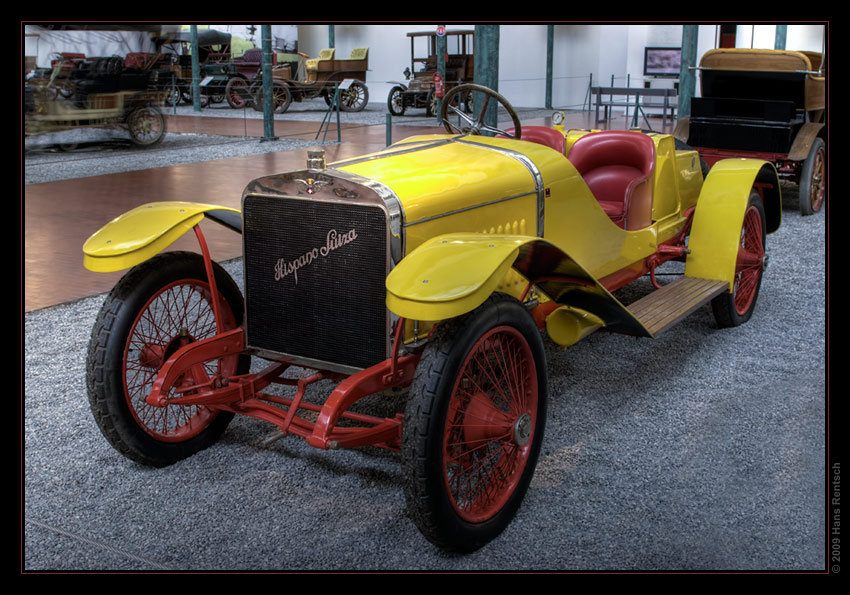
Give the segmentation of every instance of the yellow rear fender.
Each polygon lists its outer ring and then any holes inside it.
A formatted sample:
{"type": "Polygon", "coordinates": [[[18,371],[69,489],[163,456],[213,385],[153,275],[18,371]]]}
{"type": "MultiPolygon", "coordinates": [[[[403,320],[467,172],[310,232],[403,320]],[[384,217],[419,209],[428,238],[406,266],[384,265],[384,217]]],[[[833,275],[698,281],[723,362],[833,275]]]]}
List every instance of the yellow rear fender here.
{"type": "Polygon", "coordinates": [[[689,254],[686,262],[685,275],[702,278],[728,281],[731,289],[734,280],[743,220],[750,196],[754,189],[761,195],[766,217],[766,232],[771,233],[780,227],[781,219],[781,198],[778,176],[772,164],[760,160],[746,159],[728,159],[717,162],[710,171],[701,190],[695,213],[689,240],[689,254]]]}
{"type": "Polygon", "coordinates": [[[411,252],[393,270],[386,280],[388,309],[401,317],[414,320],[435,321],[451,319],[471,311],[483,303],[500,285],[512,267],[547,296],[562,306],[569,306],[569,315],[566,309],[552,322],[562,328],[568,316],[592,321],[596,327],[604,326],[614,331],[641,336],[651,336],[641,323],[577,262],[557,246],[541,238],[528,236],[477,234],[448,234],[430,239],[411,252]]]}
{"type": "Polygon", "coordinates": [[[238,210],[214,205],[186,202],[156,202],[140,206],[112,220],[87,239],[83,246],[85,267],[95,272],[112,272],[127,269],[147,260],[169,246],[206,217],[241,233],[241,215],[238,210]]]}

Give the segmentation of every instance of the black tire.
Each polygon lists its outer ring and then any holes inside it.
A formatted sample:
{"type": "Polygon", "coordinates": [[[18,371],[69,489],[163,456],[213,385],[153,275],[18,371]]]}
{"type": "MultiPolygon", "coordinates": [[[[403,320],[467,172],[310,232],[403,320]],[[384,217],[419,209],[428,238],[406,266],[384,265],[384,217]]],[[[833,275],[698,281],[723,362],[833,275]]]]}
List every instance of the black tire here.
{"type": "Polygon", "coordinates": [[[799,195],[800,211],[803,216],[811,215],[819,211],[826,199],[826,151],[825,142],[820,137],[815,139],[802,169],[799,185],[799,195]]]}
{"type": "Polygon", "coordinates": [[[368,89],[365,84],[355,79],[347,89],[339,89],[340,103],[340,110],[346,112],[358,112],[363,110],[367,104],[369,98],[368,89]]]}
{"type": "MultiPolygon", "coordinates": [[[[202,258],[197,254],[186,252],[167,252],[159,255],[131,269],[116,285],[106,299],[94,326],[88,350],[87,365],[87,388],[92,413],[102,433],[113,447],[131,460],[147,465],[159,467],[171,464],[212,445],[225,430],[234,414],[202,407],[169,405],[155,408],[144,401],[163,362],[178,348],[180,339],[194,341],[216,334],[208,290],[208,283],[202,258]]],[[[216,284],[221,295],[220,308],[227,329],[241,325],[244,308],[241,292],[228,274],[215,263],[216,284]]],[[[217,371],[227,376],[248,373],[251,359],[245,355],[234,355],[204,364],[208,375],[217,371]]]]}
{"type": "Polygon", "coordinates": [[[158,144],[164,138],[166,130],[165,120],[161,112],[155,106],[140,106],[131,110],[126,119],[127,128],[132,142],[137,145],[149,147],[158,144]]]}
{"type": "Polygon", "coordinates": [[[166,93],[164,101],[164,104],[169,107],[173,107],[179,105],[182,100],[182,93],[179,87],[175,86],[168,86],[166,89],[166,93]]]}
{"type": "Polygon", "coordinates": [[[724,328],[739,326],[750,319],[755,308],[766,262],[765,250],[766,234],[766,225],[765,210],[758,192],[753,190],[750,196],[742,225],[739,253],[732,293],[723,293],[712,300],[712,307],[715,318],[719,327],[724,328]]]}
{"type": "Polygon", "coordinates": [[[399,85],[392,88],[388,96],[387,104],[389,113],[394,116],[403,116],[406,109],[404,105],[403,98],[404,87],[399,85]]]}
{"type": "Polygon", "coordinates": [[[447,550],[470,551],[479,548],[500,534],[515,516],[533,475],[544,430],[548,390],[544,349],[541,335],[529,313],[515,299],[496,293],[483,305],[465,317],[442,324],[425,350],[415,375],[406,409],[402,440],[402,459],[405,476],[405,493],[409,514],[423,535],[436,545],[447,550]],[[498,374],[505,353],[509,353],[516,365],[506,377],[498,374]],[[497,386],[482,380],[482,362],[498,380],[497,386]],[[525,390],[507,390],[509,382],[523,378],[525,390]],[[485,487],[492,498],[480,493],[485,487]],[[478,388],[474,392],[469,390],[474,382],[478,388]],[[487,418],[487,424],[479,423],[482,416],[487,418]],[[510,399],[499,397],[508,392],[510,399]],[[474,477],[465,476],[475,469],[474,477]],[[475,468],[476,463],[487,466],[475,468]]]}

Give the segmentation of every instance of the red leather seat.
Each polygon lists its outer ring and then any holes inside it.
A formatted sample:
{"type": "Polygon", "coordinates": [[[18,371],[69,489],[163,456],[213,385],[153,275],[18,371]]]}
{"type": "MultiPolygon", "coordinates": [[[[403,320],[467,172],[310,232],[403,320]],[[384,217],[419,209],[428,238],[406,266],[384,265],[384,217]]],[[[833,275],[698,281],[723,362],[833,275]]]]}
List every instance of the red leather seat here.
{"type": "MultiPolygon", "coordinates": [[[[538,143],[553,149],[564,155],[566,145],[565,138],[563,133],[555,129],[543,126],[529,126],[521,128],[521,140],[538,143]]],[[[506,130],[507,134],[514,134],[514,127],[506,130]]]]}
{"type": "Polygon", "coordinates": [[[614,130],[592,133],[582,137],[574,143],[567,156],[581,175],[602,208],[617,225],[628,230],[642,229],[652,224],[652,191],[655,161],[655,145],[651,138],[639,132],[614,130]]]}

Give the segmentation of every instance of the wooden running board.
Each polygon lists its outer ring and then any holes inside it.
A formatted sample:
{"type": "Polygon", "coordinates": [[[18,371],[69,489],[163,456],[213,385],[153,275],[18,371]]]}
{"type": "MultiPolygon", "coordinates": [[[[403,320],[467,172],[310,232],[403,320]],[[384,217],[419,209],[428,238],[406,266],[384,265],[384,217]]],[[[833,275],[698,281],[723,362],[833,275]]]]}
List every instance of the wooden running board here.
{"type": "Polygon", "coordinates": [[[656,336],[677,323],[694,311],[728,289],[728,282],[684,276],[664,286],[630,305],[628,309],[646,328],[652,336],[656,336]]]}

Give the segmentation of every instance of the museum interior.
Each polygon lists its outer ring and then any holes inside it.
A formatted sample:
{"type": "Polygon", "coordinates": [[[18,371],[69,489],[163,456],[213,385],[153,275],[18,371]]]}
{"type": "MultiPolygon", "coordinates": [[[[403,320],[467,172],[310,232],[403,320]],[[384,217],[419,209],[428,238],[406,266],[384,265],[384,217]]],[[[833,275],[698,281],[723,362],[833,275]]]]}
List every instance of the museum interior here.
{"type": "Polygon", "coordinates": [[[831,571],[826,532],[837,516],[825,495],[839,473],[829,456],[827,341],[829,23],[255,24],[106,24],[22,22],[22,462],[22,572],[337,571],[831,571]],[[186,273],[209,308],[212,330],[193,329],[187,322],[153,321],[132,364],[133,336],[156,308],[145,287],[186,273]],[[402,405],[369,404],[366,396],[404,394],[402,405]]]}
{"type": "MultiPolygon", "coordinates": [[[[25,106],[26,150],[22,158],[27,172],[46,151],[52,158],[41,169],[60,169],[55,160],[84,160],[92,169],[81,168],[74,178],[41,183],[26,182],[24,189],[25,311],[40,308],[109,290],[117,278],[109,275],[91,275],[81,268],[81,245],[104,221],[151,200],[211,200],[236,207],[246,182],[262,175],[302,167],[311,139],[338,141],[325,147],[328,162],[376,151],[409,135],[443,131],[436,115],[425,105],[432,83],[419,76],[406,80],[404,74],[433,68],[432,48],[438,27],[391,25],[271,25],[274,59],[289,67],[288,80],[308,80],[307,70],[326,52],[348,60],[353,50],[365,50],[355,75],[330,73],[327,80],[362,77],[367,95],[354,110],[334,116],[323,99],[334,81],[293,98],[287,111],[276,108],[270,133],[259,110],[244,107],[257,90],[248,93],[246,83],[259,72],[260,26],[205,26],[197,31],[219,32],[209,49],[201,46],[198,81],[192,79],[190,27],[134,27],[106,32],[99,26],[25,26],[25,90],[36,89],[49,79],[55,104],[73,92],[74,74],[103,56],[114,63],[102,67],[123,70],[140,79],[151,69],[163,73],[161,85],[176,96],[161,105],[163,136],[132,141],[127,135],[106,137],[113,144],[51,142],[57,134],[75,130],[86,114],[73,111],[63,118],[37,122],[25,106]],[[147,169],[151,154],[167,149],[169,136],[208,135],[270,145],[263,157],[216,160],[209,168],[195,162],[147,169]],[[96,164],[119,148],[135,147],[126,172],[97,176],[96,164]],[[392,115],[387,96],[394,88],[406,85],[405,106],[392,115]],[[236,80],[231,89],[245,89],[244,98],[223,100],[228,77],[236,80]],[[191,94],[196,81],[205,101],[194,106],[191,94]],[[302,148],[287,150],[286,140],[297,140],[302,148]],[[412,83],[426,85],[417,93],[408,91],[412,83]],[[202,85],[207,77],[216,77],[215,86],[202,85]],[[58,210],[56,196],[64,197],[58,210]],[[113,146],[126,141],[131,147],[113,146]]],[[[546,124],[554,111],[565,112],[569,128],[599,129],[636,127],[672,133],[680,111],[678,94],[683,27],[679,25],[506,25],[498,27],[498,57],[485,82],[506,97],[528,124],[546,124]],[[632,109],[635,101],[643,101],[640,110],[632,109]],[[621,92],[599,92],[605,86],[621,92]]],[[[825,40],[823,25],[701,26],[694,26],[695,66],[706,51],[721,47],[775,48],[823,52],[825,40]]],[[[449,57],[455,61],[474,55],[474,26],[446,26],[449,57]],[[451,36],[452,29],[472,33],[451,36]]],[[[216,259],[238,257],[240,247],[229,234],[215,234],[211,240],[216,259]]],[[[86,130],[95,141],[104,128],[126,126],[122,121],[104,123],[99,113],[86,130]]],[[[480,69],[468,68],[463,74],[450,67],[446,85],[454,75],[460,83],[481,81],[480,69]]]]}

